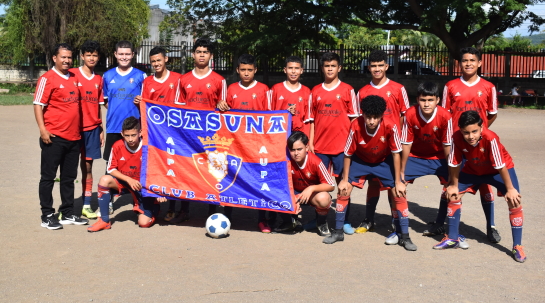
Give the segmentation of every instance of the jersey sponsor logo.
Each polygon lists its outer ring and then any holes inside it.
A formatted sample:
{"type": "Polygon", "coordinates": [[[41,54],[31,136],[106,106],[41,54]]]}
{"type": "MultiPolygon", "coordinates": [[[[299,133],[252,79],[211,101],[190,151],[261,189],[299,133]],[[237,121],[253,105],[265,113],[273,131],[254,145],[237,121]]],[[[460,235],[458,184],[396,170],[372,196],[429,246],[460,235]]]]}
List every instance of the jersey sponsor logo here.
{"type": "Polygon", "coordinates": [[[129,79],[130,84],[132,84],[135,80],[132,78],[129,79]]]}
{"type": "Polygon", "coordinates": [[[223,137],[220,138],[218,134],[215,134],[211,137],[208,136],[205,138],[197,136],[206,151],[202,153],[192,154],[194,164],[202,178],[207,184],[221,193],[223,192],[233,185],[242,165],[243,160],[240,156],[229,154],[229,148],[235,139],[223,137]],[[228,175],[229,177],[225,179],[228,175]]]}
{"type": "Polygon", "coordinates": [[[252,95],[252,99],[256,99],[257,97],[257,96],[254,92],[252,95]]]}
{"type": "Polygon", "coordinates": [[[59,87],[60,88],[64,88],[64,87],[61,83],[59,87]]]}
{"type": "Polygon", "coordinates": [[[191,84],[188,84],[186,88],[191,88],[192,87],[191,84]]]}
{"type": "Polygon", "coordinates": [[[337,100],[340,100],[341,99],[341,95],[339,94],[337,94],[336,97],[337,100]]]}
{"type": "Polygon", "coordinates": [[[86,91],[86,94],[89,95],[93,94],[92,91],[86,91]]]}
{"type": "Polygon", "coordinates": [[[281,95],[279,98],[279,100],[283,100],[285,98],[281,95]]]}
{"type": "Polygon", "coordinates": [[[331,108],[332,106],[332,104],[325,104],[325,107],[327,107],[331,108]]]}
{"type": "Polygon", "coordinates": [[[516,217],[511,220],[512,221],[512,225],[515,226],[522,226],[523,222],[523,218],[521,217],[516,217]]]}
{"type": "Polygon", "coordinates": [[[156,92],[155,91],[153,87],[150,91],[150,93],[156,92]]]}
{"type": "Polygon", "coordinates": [[[455,95],[455,98],[457,96],[461,96],[461,95],[458,91],[455,95]]]}
{"type": "Polygon", "coordinates": [[[470,100],[464,102],[467,104],[472,104],[472,101],[470,100]]]}
{"type": "Polygon", "coordinates": [[[169,84],[170,89],[173,89],[174,88],[174,84],[172,83],[169,84]]]}
{"type": "Polygon", "coordinates": [[[125,158],[123,157],[122,156],[120,160],[125,161],[125,158]]]}
{"type": "Polygon", "coordinates": [[[132,170],[136,170],[137,168],[137,166],[130,166],[129,168],[132,170]]]}
{"type": "Polygon", "coordinates": [[[159,99],[163,99],[166,97],[164,95],[160,95],[159,98],[159,99]]]}
{"type": "Polygon", "coordinates": [[[115,83],[114,79],[113,79],[108,83],[115,83]]]}
{"type": "Polygon", "coordinates": [[[201,92],[196,92],[196,95],[200,95],[199,96],[204,94],[201,92]]]}
{"type": "Polygon", "coordinates": [[[241,106],[242,105],[248,106],[250,104],[247,102],[241,102],[241,106]]]}
{"type": "Polygon", "coordinates": [[[118,90],[118,92],[121,91],[125,91],[125,88],[118,88],[117,92],[118,90]]]}
{"type": "Polygon", "coordinates": [[[209,83],[207,83],[206,86],[207,89],[210,89],[211,88],[211,84],[209,83]]]}

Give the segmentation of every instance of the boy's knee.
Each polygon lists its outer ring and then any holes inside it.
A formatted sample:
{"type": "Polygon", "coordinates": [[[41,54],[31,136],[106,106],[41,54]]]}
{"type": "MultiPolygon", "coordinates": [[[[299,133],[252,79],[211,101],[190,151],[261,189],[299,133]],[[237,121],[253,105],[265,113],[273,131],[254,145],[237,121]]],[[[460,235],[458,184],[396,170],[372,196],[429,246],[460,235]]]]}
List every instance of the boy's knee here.
{"type": "Polygon", "coordinates": [[[154,223],[155,221],[154,217],[151,217],[151,218],[141,214],[141,215],[138,216],[138,223],[139,227],[143,228],[147,228],[151,227],[154,223]]]}

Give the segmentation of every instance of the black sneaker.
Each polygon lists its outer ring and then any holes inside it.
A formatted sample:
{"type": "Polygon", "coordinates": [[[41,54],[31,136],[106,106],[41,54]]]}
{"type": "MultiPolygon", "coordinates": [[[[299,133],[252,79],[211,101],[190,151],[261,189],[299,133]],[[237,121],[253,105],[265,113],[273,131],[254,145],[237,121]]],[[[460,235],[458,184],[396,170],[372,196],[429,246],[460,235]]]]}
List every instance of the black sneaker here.
{"type": "Polygon", "coordinates": [[[403,246],[407,251],[415,251],[417,250],[417,246],[413,243],[408,235],[403,234],[401,237],[401,239],[399,241],[399,245],[403,246]]]}
{"type": "Polygon", "coordinates": [[[323,243],[328,244],[332,244],[338,241],[343,241],[344,239],[344,233],[343,229],[333,229],[330,235],[326,237],[323,239],[323,243]]]}
{"type": "Polygon", "coordinates": [[[84,225],[88,224],[89,220],[78,217],[74,215],[73,215],[66,217],[63,215],[62,214],[62,219],[60,220],[60,224],[65,225],[84,225]]]}
{"type": "Polygon", "coordinates": [[[50,214],[44,219],[42,219],[41,226],[51,230],[62,229],[63,227],[59,222],[56,215],[54,214],[50,214]]]}
{"type": "Polygon", "coordinates": [[[434,222],[433,222],[431,227],[423,232],[423,236],[429,236],[429,237],[438,235],[442,235],[446,233],[446,231],[444,225],[445,224],[438,224],[434,222]]]}
{"type": "Polygon", "coordinates": [[[279,233],[284,233],[293,232],[295,229],[296,225],[293,219],[289,220],[291,221],[284,222],[279,226],[273,229],[274,232],[279,233]]]}
{"type": "Polygon", "coordinates": [[[492,243],[498,243],[501,241],[501,237],[499,234],[499,233],[495,227],[496,226],[491,226],[487,228],[487,236],[488,240],[492,243]]]}
{"type": "Polygon", "coordinates": [[[328,226],[328,224],[327,222],[323,224],[318,226],[318,234],[323,237],[326,237],[331,235],[331,233],[328,226]]]}

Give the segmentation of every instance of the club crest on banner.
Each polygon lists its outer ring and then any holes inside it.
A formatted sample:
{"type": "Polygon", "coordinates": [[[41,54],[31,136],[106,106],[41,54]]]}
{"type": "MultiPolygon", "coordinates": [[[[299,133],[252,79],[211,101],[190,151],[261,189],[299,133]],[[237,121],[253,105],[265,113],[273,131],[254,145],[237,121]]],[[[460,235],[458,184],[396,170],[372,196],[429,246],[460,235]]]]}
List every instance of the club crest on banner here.
{"type": "Polygon", "coordinates": [[[196,169],[207,184],[220,193],[232,186],[236,179],[242,165],[242,158],[238,156],[229,154],[228,151],[235,138],[220,137],[216,134],[211,137],[208,136],[205,138],[198,136],[199,139],[205,150],[205,152],[192,155],[196,169]]]}

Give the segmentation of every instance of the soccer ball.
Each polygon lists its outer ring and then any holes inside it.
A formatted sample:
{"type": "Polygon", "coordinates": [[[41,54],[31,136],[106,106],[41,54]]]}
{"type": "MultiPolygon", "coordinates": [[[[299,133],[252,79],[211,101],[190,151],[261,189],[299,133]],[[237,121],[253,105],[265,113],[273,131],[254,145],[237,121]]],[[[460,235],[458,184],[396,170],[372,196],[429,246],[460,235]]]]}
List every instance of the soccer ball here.
{"type": "Polygon", "coordinates": [[[206,222],[206,230],[209,235],[214,238],[222,238],[227,237],[228,233],[229,233],[231,224],[228,218],[224,215],[220,213],[215,213],[208,218],[206,222]]]}

